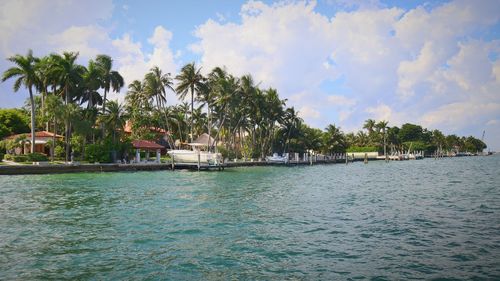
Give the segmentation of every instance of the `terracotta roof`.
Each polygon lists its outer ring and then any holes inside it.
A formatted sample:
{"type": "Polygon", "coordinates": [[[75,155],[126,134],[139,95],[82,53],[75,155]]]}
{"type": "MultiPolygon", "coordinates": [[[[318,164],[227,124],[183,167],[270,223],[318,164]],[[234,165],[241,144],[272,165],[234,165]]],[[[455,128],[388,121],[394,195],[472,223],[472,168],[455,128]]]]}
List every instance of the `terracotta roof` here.
{"type": "MultiPolygon", "coordinates": [[[[37,131],[39,132],[35,132],[35,138],[40,137],[40,138],[45,137],[53,137],[54,135],[53,133],[46,131],[37,131]]],[[[24,134],[17,134],[6,137],[6,139],[15,139],[21,136],[21,135],[25,135],[27,139],[31,138],[31,133],[26,133],[24,134]]],[[[55,137],[58,138],[63,138],[63,136],[61,135],[57,135],[56,133],[55,137]]]]}
{"type": "MultiPolygon", "coordinates": [[[[124,129],[123,129],[125,133],[132,133],[132,124],[130,120],[127,120],[125,124],[124,129]]],[[[151,132],[162,133],[160,134],[165,134],[168,132],[164,130],[165,129],[154,127],[149,127],[149,129],[151,132]]]]}
{"type": "Polygon", "coordinates": [[[152,141],[142,140],[133,140],[132,143],[133,147],[137,149],[163,149],[164,147],[152,141]]]}

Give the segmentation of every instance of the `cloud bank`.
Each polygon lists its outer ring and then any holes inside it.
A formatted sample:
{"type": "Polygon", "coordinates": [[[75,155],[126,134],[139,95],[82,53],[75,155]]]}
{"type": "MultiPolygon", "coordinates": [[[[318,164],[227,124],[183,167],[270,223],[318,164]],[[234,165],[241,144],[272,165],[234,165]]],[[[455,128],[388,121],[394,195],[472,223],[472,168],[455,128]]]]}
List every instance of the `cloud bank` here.
{"type": "Polygon", "coordinates": [[[201,62],[206,70],[223,63],[229,71],[239,75],[251,72],[264,87],[273,86],[302,112],[302,116],[311,124],[321,128],[330,123],[335,123],[348,130],[360,127],[366,118],[387,119],[393,126],[407,122],[418,123],[431,129],[439,128],[448,133],[474,134],[479,137],[484,128],[500,140],[500,129],[494,127],[500,116],[500,84],[498,55],[500,48],[500,41],[496,39],[482,39],[483,35],[499,24],[500,6],[498,1],[483,1],[479,3],[468,1],[454,1],[434,7],[420,6],[413,9],[391,8],[380,5],[367,5],[351,11],[339,11],[331,19],[316,11],[315,2],[278,3],[268,5],[258,1],[251,1],[241,7],[241,23],[208,21],[196,29],[195,34],[200,40],[191,48],[201,56],[201,62]]]}

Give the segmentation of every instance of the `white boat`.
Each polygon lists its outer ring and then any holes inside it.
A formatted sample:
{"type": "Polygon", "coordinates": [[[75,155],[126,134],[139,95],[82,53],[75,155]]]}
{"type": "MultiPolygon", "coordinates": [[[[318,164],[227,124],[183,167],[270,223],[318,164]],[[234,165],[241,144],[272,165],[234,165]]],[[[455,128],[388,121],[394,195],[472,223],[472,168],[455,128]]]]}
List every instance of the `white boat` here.
{"type": "Polygon", "coordinates": [[[222,157],[221,153],[217,153],[205,151],[195,150],[186,150],[180,149],[178,150],[171,150],[167,152],[170,156],[174,159],[175,163],[198,163],[198,157],[201,164],[218,165],[222,164],[222,157]]]}
{"type": "Polygon", "coordinates": [[[287,152],[284,156],[280,156],[276,153],[272,153],[274,154],[271,156],[267,156],[266,158],[266,162],[271,163],[284,163],[284,164],[288,163],[288,156],[287,152]]]}
{"type": "Polygon", "coordinates": [[[202,147],[214,146],[215,141],[209,135],[205,133],[200,136],[193,142],[188,144],[192,149],[177,149],[171,150],[167,152],[173,159],[175,163],[198,163],[198,160],[202,165],[206,164],[211,165],[221,165],[223,159],[221,153],[217,153],[204,150],[201,150],[202,147]]]}

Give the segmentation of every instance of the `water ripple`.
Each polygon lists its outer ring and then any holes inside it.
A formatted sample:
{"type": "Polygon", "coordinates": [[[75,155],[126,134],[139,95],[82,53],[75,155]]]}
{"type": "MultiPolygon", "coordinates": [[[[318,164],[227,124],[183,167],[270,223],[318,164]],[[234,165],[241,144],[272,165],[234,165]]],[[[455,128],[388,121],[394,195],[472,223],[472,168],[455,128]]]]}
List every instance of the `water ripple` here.
{"type": "Polygon", "coordinates": [[[223,172],[152,172],[18,176],[0,176],[0,279],[157,279],[206,280],[234,279],[243,280],[386,280],[419,279],[429,280],[500,279],[500,156],[435,160],[409,161],[394,163],[373,162],[348,165],[324,165],[301,167],[259,167],[230,169],[223,172]]]}

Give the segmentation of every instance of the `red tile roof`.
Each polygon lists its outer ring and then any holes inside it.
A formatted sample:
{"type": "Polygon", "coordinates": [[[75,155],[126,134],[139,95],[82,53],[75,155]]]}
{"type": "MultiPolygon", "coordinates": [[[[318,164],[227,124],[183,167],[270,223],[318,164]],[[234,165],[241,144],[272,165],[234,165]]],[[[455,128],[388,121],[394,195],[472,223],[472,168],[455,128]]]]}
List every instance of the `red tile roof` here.
{"type": "MultiPolygon", "coordinates": [[[[127,120],[126,122],[123,130],[124,132],[129,134],[132,133],[132,124],[130,120],[127,120]]],[[[159,134],[164,134],[168,133],[168,132],[161,128],[153,127],[149,127],[149,130],[152,132],[161,133],[159,134]]]]}
{"type": "Polygon", "coordinates": [[[163,146],[151,141],[143,140],[133,140],[132,143],[133,147],[137,149],[161,149],[165,148],[163,146]]]}
{"type": "MultiPolygon", "coordinates": [[[[35,132],[35,138],[40,137],[40,138],[45,137],[53,137],[54,135],[53,133],[46,131],[37,131],[39,132],[35,132]]],[[[31,138],[31,133],[26,133],[24,134],[17,134],[6,137],[6,139],[15,139],[21,136],[21,135],[25,135],[27,139],[31,138]]],[[[56,133],[55,137],[58,138],[63,138],[63,136],[61,135],[57,135],[56,133]]]]}

